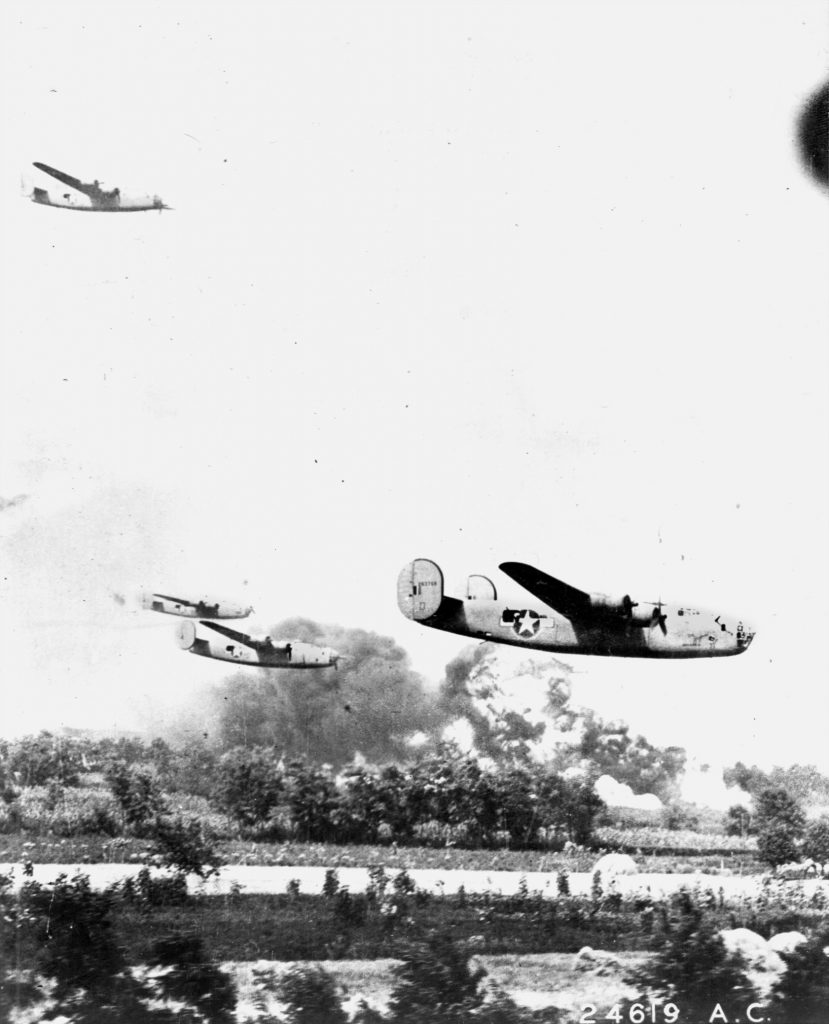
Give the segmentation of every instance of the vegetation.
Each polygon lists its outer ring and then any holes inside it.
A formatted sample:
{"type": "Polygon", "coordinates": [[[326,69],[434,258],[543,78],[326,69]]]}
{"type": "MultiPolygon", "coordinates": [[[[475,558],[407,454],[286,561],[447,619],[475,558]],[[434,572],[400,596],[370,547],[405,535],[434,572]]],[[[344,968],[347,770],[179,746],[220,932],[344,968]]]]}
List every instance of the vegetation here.
{"type": "Polygon", "coordinates": [[[805,814],[797,801],[783,787],[767,787],[759,791],[755,799],[756,804],[755,825],[758,837],[758,851],[760,858],[773,867],[799,859],[799,840],[805,831],[805,814]]]}
{"type": "Polygon", "coordinates": [[[169,1024],[181,1020],[231,1024],[236,1000],[233,984],[206,956],[200,940],[174,933],[160,937],[130,957],[120,941],[114,911],[121,901],[116,891],[93,892],[86,876],[61,876],[50,886],[27,881],[16,897],[11,893],[9,879],[0,879],[0,946],[5,966],[0,977],[0,1014],[8,1020],[14,1011],[40,1004],[40,1020],[69,1019],[77,1024],[105,1024],[129,1021],[133,1024],[169,1024]],[[151,980],[142,980],[129,968],[137,962],[166,969],[151,980]]]}
{"type": "MultiPolygon", "coordinates": [[[[628,1004],[629,1009],[635,1003],[659,1002],[663,1005],[670,1002],[681,1009],[681,1020],[690,1024],[702,1024],[710,1021],[716,1005],[728,1009],[723,1011],[729,1020],[736,1014],[746,1020],[746,1007],[757,1000],[757,994],[745,973],[745,964],[740,956],[727,951],[716,924],[690,899],[682,908],[682,915],[676,926],[666,937],[657,954],[627,980],[641,988],[642,995],[628,1004]]],[[[624,1014],[622,1019],[632,1019],[624,1014]]]]}
{"type": "Polygon", "coordinates": [[[824,815],[808,824],[805,831],[802,851],[804,856],[823,864],[829,861],[829,816],[824,815]]]}
{"type": "Polygon", "coordinates": [[[803,1024],[825,1020],[826,1010],[829,1005],[829,959],[825,951],[829,943],[829,927],[823,926],[792,953],[783,954],[787,969],[775,986],[771,1006],[771,1019],[777,1024],[803,1024]]]}
{"type": "Polygon", "coordinates": [[[723,770],[723,780],[727,786],[737,786],[755,797],[768,788],[783,789],[802,806],[822,806],[829,805],[829,777],[822,773],[813,765],[794,765],[787,768],[776,767],[767,772],[755,766],[749,767],[738,761],[733,767],[723,770]]]}

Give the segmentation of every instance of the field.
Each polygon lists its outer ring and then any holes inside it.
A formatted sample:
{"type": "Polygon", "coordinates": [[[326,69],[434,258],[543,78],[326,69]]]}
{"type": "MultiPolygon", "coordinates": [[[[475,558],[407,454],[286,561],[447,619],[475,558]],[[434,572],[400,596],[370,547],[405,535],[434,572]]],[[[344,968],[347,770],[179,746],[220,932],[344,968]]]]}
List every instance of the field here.
{"type": "MultiPolygon", "coordinates": [[[[620,966],[601,973],[580,969],[575,953],[545,953],[526,955],[476,955],[470,959],[473,967],[482,967],[487,973],[487,982],[505,991],[520,1005],[533,1009],[554,1006],[566,1011],[576,1020],[587,1003],[609,1009],[622,999],[634,997],[637,991],[623,980],[630,970],[642,964],[648,957],[635,953],[620,953],[613,956],[620,966]]],[[[323,961],[321,965],[333,978],[345,1008],[353,1013],[362,998],[377,1010],[385,1008],[393,987],[392,969],[401,961],[385,958],[368,962],[361,960],[323,961]]],[[[222,965],[236,981],[241,1011],[254,1014],[256,996],[253,971],[266,966],[262,964],[229,962],[222,965]]],[[[317,962],[300,962],[267,964],[275,979],[283,977],[291,968],[309,966],[317,962]]],[[[279,1003],[274,999],[265,1004],[270,1013],[279,1011],[279,1003]]]]}
{"type": "MultiPolygon", "coordinates": [[[[744,847],[722,852],[689,852],[688,833],[673,833],[665,829],[652,829],[649,834],[651,848],[659,852],[640,853],[643,847],[634,841],[642,838],[637,832],[630,834],[629,841],[588,850],[553,853],[541,850],[485,850],[357,844],[341,846],[319,843],[261,843],[237,840],[220,840],[215,845],[223,864],[320,866],[333,868],[387,866],[408,869],[478,870],[527,872],[548,871],[584,872],[591,870],[602,851],[620,849],[633,853],[643,872],[684,873],[700,872],[715,874],[724,870],[740,875],[758,874],[766,870],[753,851],[744,847]],[[679,852],[670,845],[672,841],[679,843],[679,852]]],[[[149,854],[149,842],[131,837],[110,837],[90,834],[61,839],[22,832],[0,836],[0,863],[13,863],[25,860],[45,864],[139,863],[149,854]]],[[[711,849],[700,842],[697,848],[711,849]]]]}
{"type": "MultiPolygon", "coordinates": [[[[51,937],[56,927],[52,901],[61,888],[73,915],[87,907],[107,917],[108,940],[127,964],[146,965],[165,943],[196,943],[199,965],[215,971],[218,964],[237,982],[237,1020],[255,1020],[269,1006],[281,1016],[273,989],[298,964],[324,964],[344,1007],[354,1013],[361,998],[384,1011],[395,982],[394,968],[439,935],[465,960],[486,967],[488,980],[525,1008],[558,1007],[569,1024],[586,1004],[608,1007],[636,992],[625,981],[631,965],[643,963],[670,945],[693,915],[713,930],[748,929],[762,941],[780,932],[812,933],[829,925],[829,883],[816,878],[789,883],[774,879],[758,855],[756,838],[724,834],[721,814],[684,807],[675,819],[603,810],[582,845],[562,837],[561,831],[518,827],[480,833],[467,824],[443,825],[432,816],[423,830],[374,828],[375,843],[355,842],[365,833],[352,827],[345,842],[299,842],[299,834],[327,834],[314,807],[327,807],[328,822],[371,821],[370,803],[348,802],[309,769],[268,822],[232,818],[203,795],[143,789],[140,771],[124,777],[130,785],[119,796],[98,777],[81,775],[81,785],[21,786],[14,803],[0,808],[0,871],[15,866],[5,897],[12,919],[27,920],[30,892],[48,917],[51,937]],[[630,854],[637,873],[604,878],[594,870],[600,857],[609,852],[630,854]],[[598,964],[576,958],[587,947],[600,951],[598,964]],[[217,866],[205,879],[193,874],[194,864],[217,866]],[[175,859],[189,846],[200,852],[196,861],[175,859]],[[262,834],[291,836],[280,841],[261,841],[262,834]]],[[[23,929],[13,947],[19,968],[43,958],[42,931],[23,929]]]]}

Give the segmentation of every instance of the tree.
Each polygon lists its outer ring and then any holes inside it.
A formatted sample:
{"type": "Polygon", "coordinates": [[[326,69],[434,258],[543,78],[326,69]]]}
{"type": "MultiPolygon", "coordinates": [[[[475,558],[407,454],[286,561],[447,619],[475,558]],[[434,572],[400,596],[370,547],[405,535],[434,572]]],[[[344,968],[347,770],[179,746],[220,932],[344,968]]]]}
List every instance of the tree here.
{"type": "Polygon", "coordinates": [[[39,735],[24,737],[10,744],[8,754],[8,770],[21,786],[41,786],[53,781],[65,786],[74,786],[78,784],[79,775],[83,765],[79,745],[71,740],[55,736],[47,731],[42,731],[39,735]]]}
{"type": "Polygon", "coordinates": [[[223,755],[219,763],[215,800],[245,828],[257,828],[265,825],[284,793],[285,784],[277,753],[272,747],[235,747],[223,755]]]}
{"type": "Polygon", "coordinates": [[[829,862],[829,816],[824,815],[808,824],[806,828],[803,845],[803,853],[805,857],[810,858],[821,863],[829,862]]]}
{"type": "Polygon", "coordinates": [[[738,804],[729,807],[724,818],[724,827],[726,835],[734,835],[744,837],[748,835],[754,831],[751,813],[747,808],[738,804]]]}
{"type": "Polygon", "coordinates": [[[334,821],[338,800],[337,790],[330,771],[299,758],[292,761],[287,765],[285,772],[287,799],[293,821],[301,838],[306,841],[333,841],[334,821]]]}
{"type": "Polygon", "coordinates": [[[4,935],[5,953],[16,949],[37,977],[50,983],[41,992],[35,984],[21,985],[3,975],[0,987],[8,995],[0,996],[0,1005],[4,1010],[17,1009],[48,997],[54,1004],[47,1014],[38,1016],[39,1020],[69,1019],[75,1024],[173,1024],[180,1021],[231,1024],[236,992],[231,982],[205,957],[199,939],[171,936],[157,942],[144,961],[167,969],[157,981],[137,981],[113,933],[112,916],[118,896],[117,887],[101,892],[93,891],[88,877],[77,873],[72,879],[62,874],[51,886],[30,882],[22,887],[18,900],[11,904],[7,895],[2,897],[4,924],[12,919],[14,927],[4,935]],[[175,1009],[158,1005],[158,998],[176,1001],[175,1009]]]}
{"type": "Polygon", "coordinates": [[[798,848],[787,825],[780,822],[770,821],[759,833],[757,839],[757,848],[760,859],[771,866],[775,867],[798,859],[798,848]]]}
{"type": "Polygon", "coordinates": [[[758,838],[758,854],[766,863],[775,866],[798,858],[798,847],[797,842],[803,834],[805,826],[805,816],[797,801],[782,787],[765,787],[756,796],[755,826],[758,838]]]}
{"type": "Polygon", "coordinates": [[[105,777],[122,810],[127,827],[137,836],[145,836],[150,833],[157,818],[167,810],[167,804],[152,770],[142,766],[128,766],[124,761],[112,761],[106,770],[105,777]]]}
{"type": "Polygon", "coordinates": [[[805,815],[798,802],[785,788],[781,787],[768,786],[759,791],[756,797],[755,825],[758,833],[773,822],[788,827],[792,833],[794,838],[798,838],[802,835],[805,824],[805,815]]]}

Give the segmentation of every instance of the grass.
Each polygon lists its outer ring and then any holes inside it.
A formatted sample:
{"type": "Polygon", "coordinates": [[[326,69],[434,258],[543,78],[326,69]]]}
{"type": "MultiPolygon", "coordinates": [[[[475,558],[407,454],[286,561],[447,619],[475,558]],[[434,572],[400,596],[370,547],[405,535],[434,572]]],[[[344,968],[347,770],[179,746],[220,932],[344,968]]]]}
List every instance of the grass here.
{"type": "MultiPolygon", "coordinates": [[[[533,1008],[554,1005],[578,1015],[572,1019],[578,1020],[586,1003],[609,1008],[623,999],[638,993],[624,982],[622,977],[645,962],[647,955],[623,952],[615,955],[621,967],[602,974],[577,969],[574,954],[550,953],[523,955],[486,955],[472,957],[472,967],[483,967],[487,973],[486,983],[493,983],[519,1001],[533,1008]]],[[[315,962],[303,961],[300,966],[322,966],[333,979],[341,998],[354,1005],[363,998],[377,1009],[385,1009],[395,983],[392,971],[399,961],[391,959],[379,959],[371,962],[348,960],[315,962]]],[[[228,962],[222,965],[236,983],[240,1001],[253,1002],[255,995],[253,974],[256,964],[228,962]]],[[[295,963],[272,964],[272,976],[277,982],[295,963]]],[[[277,1004],[273,1001],[269,1012],[276,1012],[277,1004]]]]}
{"type": "MultiPolygon", "coordinates": [[[[241,892],[219,896],[192,896],[182,901],[174,892],[167,903],[130,900],[114,894],[111,914],[116,942],[124,948],[129,962],[141,962],[152,942],[174,933],[199,935],[209,959],[219,961],[274,961],[400,958],[411,941],[434,930],[466,944],[471,952],[490,955],[575,952],[585,945],[612,951],[646,951],[658,948],[675,926],[681,912],[682,899],[673,898],[656,905],[641,897],[594,900],[589,897],[572,897],[550,900],[531,892],[517,896],[398,894],[387,888],[384,899],[357,894],[323,896],[297,894],[257,895],[241,892]]],[[[719,901],[714,892],[693,897],[718,927],[747,927],[766,935],[779,931],[806,931],[829,921],[829,911],[806,902],[795,906],[787,895],[719,901]]]]}
{"type": "MultiPolygon", "coordinates": [[[[382,866],[411,869],[473,870],[530,872],[549,871],[592,872],[600,853],[596,850],[581,850],[566,854],[532,850],[469,850],[453,848],[401,847],[370,845],[337,846],[319,843],[256,843],[238,840],[223,840],[215,844],[225,864],[355,867],[382,866]]],[[[146,840],[90,835],[60,839],[53,836],[38,837],[20,833],[0,835],[0,863],[17,863],[27,859],[39,864],[139,863],[147,853],[150,845],[146,840]]],[[[715,872],[726,866],[736,874],[760,874],[766,869],[753,853],[679,855],[667,850],[659,853],[634,856],[641,871],[661,873],[715,872]]]]}

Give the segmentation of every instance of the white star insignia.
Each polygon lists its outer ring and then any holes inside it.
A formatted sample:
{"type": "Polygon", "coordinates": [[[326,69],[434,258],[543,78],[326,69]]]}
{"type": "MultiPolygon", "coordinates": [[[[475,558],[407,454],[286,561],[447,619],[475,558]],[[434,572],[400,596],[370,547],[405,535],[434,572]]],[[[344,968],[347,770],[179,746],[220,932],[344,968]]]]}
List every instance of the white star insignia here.
{"type": "Polygon", "coordinates": [[[515,618],[514,627],[517,635],[521,637],[532,637],[538,632],[540,625],[539,616],[535,612],[528,610],[524,610],[515,618]]]}

